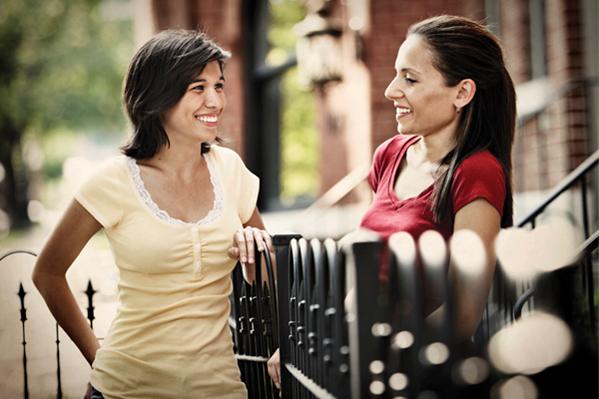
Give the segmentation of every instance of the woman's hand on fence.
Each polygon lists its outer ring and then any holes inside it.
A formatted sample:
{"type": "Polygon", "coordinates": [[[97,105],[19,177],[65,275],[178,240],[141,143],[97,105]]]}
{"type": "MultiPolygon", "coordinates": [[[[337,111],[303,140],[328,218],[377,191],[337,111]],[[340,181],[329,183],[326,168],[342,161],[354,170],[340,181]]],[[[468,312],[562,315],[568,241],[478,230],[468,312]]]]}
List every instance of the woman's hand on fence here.
{"type": "Polygon", "coordinates": [[[267,362],[267,367],[269,375],[273,381],[276,387],[279,389],[281,388],[281,384],[280,361],[280,357],[279,350],[278,348],[267,362]]]}
{"type": "Polygon", "coordinates": [[[228,251],[228,254],[230,258],[238,260],[243,264],[255,265],[255,258],[254,243],[258,251],[261,252],[266,249],[271,253],[273,253],[272,241],[270,236],[266,231],[255,227],[248,226],[237,231],[234,236],[233,245],[228,251]]]}

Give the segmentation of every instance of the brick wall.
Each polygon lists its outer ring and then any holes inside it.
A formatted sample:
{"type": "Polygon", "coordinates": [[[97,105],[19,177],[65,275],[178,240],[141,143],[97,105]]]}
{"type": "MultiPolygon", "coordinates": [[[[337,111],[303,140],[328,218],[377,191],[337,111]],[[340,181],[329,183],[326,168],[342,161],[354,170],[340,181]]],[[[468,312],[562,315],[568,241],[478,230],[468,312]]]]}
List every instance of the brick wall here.
{"type": "MultiPolygon", "coordinates": [[[[514,165],[515,187],[517,192],[545,190],[557,185],[566,175],[583,161],[589,155],[589,143],[587,130],[585,90],[579,87],[552,103],[544,114],[529,123],[517,132],[514,150],[514,165]]],[[[545,33],[547,57],[547,78],[551,84],[554,93],[558,93],[567,84],[582,77],[584,73],[583,29],[580,0],[547,0],[545,4],[545,33]]],[[[529,39],[526,22],[527,18],[513,9],[505,12],[502,18],[502,27],[508,27],[522,33],[522,42],[529,39]],[[513,23],[516,18],[518,23],[513,23]]],[[[513,59],[529,46],[519,44],[507,46],[509,58],[513,59]]],[[[515,62],[516,76],[526,70],[526,66],[515,62]]],[[[512,41],[518,40],[516,35],[512,41]]],[[[522,13],[528,12],[525,8],[522,13]]]]}
{"type": "Polygon", "coordinates": [[[500,8],[501,42],[504,49],[504,53],[507,68],[513,80],[516,85],[531,79],[531,67],[529,31],[529,20],[528,1],[516,0],[505,0],[500,2],[500,8]]]}
{"type": "MultiPolygon", "coordinates": [[[[556,68],[554,80],[557,84],[580,78],[584,75],[583,27],[582,25],[581,4],[580,0],[563,0],[559,2],[555,1],[554,9],[552,4],[551,12],[555,12],[557,20],[561,22],[561,29],[564,33],[556,35],[559,41],[553,54],[560,62],[555,61],[561,69],[556,68]],[[560,46],[562,51],[559,51],[560,46]]],[[[580,164],[588,155],[588,142],[586,112],[586,94],[584,89],[580,88],[573,91],[562,101],[562,106],[558,108],[564,115],[562,126],[557,127],[565,130],[564,134],[567,162],[567,169],[561,173],[566,174],[580,164]]],[[[550,73],[554,71],[550,61],[550,73]]],[[[556,176],[556,180],[561,178],[564,176],[556,176]]]]}

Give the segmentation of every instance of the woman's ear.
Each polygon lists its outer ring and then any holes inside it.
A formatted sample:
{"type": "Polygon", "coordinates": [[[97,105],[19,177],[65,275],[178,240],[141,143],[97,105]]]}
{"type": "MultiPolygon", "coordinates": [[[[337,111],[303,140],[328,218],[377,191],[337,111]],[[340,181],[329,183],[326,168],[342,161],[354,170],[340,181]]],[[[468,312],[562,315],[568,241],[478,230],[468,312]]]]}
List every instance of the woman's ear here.
{"type": "Polygon", "coordinates": [[[457,88],[457,93],[454,101],[454,105],[459,112],[460,110],[471,102],[475,94],[476,90],[476,83],[471,79],[464,79],[458,83],[457,88]]]}

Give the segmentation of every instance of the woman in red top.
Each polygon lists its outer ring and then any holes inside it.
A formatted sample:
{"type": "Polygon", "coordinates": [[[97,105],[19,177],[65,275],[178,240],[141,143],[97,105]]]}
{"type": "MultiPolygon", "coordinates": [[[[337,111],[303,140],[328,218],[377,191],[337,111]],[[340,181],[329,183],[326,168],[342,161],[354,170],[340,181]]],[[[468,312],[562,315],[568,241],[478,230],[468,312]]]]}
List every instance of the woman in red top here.
{"type": "MultiPolygon", "coordinates": [[[[512,81],[505,67],[501,47],[493,34],[481,24],[462,17],[440,16],[422,21],[410,27],[406,39],[399,49],[395,64],[396,75],[385,91],[385,96],[394,103],[398,134],[377,147],[368,180],[375,194],[373,202],[361,221],[361,227],[375,231],[385,238],[398,231],[406,231],[416,239],[426,230],[436,230],[448,239],[456,230],[471,229],[481,238],[488,255],[485,269],[475,282],[450,268],[449,274],[458,295],[456,299],[456,324],[459,336],[468,337],[474,332],[482,314],[495,268],[493,242],[500,228],[512,226],[511,151],[515,125],[515,94],[512,81]],[[474,286],[478,289],[464,289],[474,286]]],[[[431,320],[441,316],[442,306],[430,316],[431,320]]]]}
{"type": "Polygon", "coordinates": [[[463,228],[475,230],[489,244],[501,227],[512,225],[511,169],[511,151],[515,121],[515,95],[512,81],[504,65],[502,52],[496,38],[483,26],[466,18],[447,16],[441,16],[425,20],[410,27],[407,38],[400,48],[395,63],[396,75],[387,88],[384,94],[395,106],[398,134],[382,144],[376,149],[373,165],[368,180],[375,193],[373,204],[363,217],[361,226],[377,232],[385,237],[397,231],[408,231],[416,240],[422,232],[431,229],[439,231],[446,239],[456,230],[463,228]]]}
{"type": "MultiPolygon", "coordinates": [[[[394,105],[398,134],[377,147],[368,180],[375,194],[373,202],[361,221],[361,227],[375,231],[385,238],[398,231],[406,231],[416,239],[426,230],[436,230],[447,239],[458,229],[473,230],[481,239],[488,253],[486,268],[475,282],[450,268],[449,274],[458,295],[456,299],[456,333],[465,338],[473,334],[482,314],[495,268],[493,242],[501,227],[510,227],[512,222],[511,153],[515,124],[515,93],[512,81],[505,67],[502,51],[497,39],[486,27],[467,18],[451,16],[438,16],[417,23],[409,28],[407,37],[399,49],[395,63],[396,74],[384,94],[394,105]]],[[[269,373],[278,380],[276,355],[269,363],[269,373]]],[[[432,321],[441,317],[443,310],[442,305],[428,317],[432,321]]]]}

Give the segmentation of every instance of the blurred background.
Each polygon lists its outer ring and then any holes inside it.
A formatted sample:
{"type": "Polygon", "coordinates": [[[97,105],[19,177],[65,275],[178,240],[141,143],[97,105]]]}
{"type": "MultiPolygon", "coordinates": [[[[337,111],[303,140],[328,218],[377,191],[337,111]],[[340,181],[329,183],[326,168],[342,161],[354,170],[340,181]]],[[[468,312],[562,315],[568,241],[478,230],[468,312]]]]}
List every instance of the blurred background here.
{"type": "MultiPolygon", "coordinates": [[[[128,62],[136,48],[158,31],[169,28],[202,29],[233,54],[226,67],[228,108],[221,124],[221,135],[261,180],[259,204],[270,232],[295,231],[307,237],[340,237],[356,227],[371,198],[365,179],[375,147],[397,132],[393,106],[382,93],[394,74],[394,59],[409,25],[426,17],[444,13],[462,15],[485,21],[502,40],[509,68],[518,90],[518,126],[514,149],[515,220],[523,216],[598,147],[599,6],[595,0],[51,0],[1,0],[0,5],[0,254],[16,247],[37,252],[79,183],[98,162],[117,153],[130,131],[122,110],[121,89],[128,62]]],[[[53,321],[29,281],[33,259],[24,255],[1,262],[0,293],[0,397],[21,396],[22,382],[18,286],[22,281],[29,299],[30,366],[40,398],[55,388],[53,321]]],[[[85,307],[84,285],[89,278],[95,281],[98,335],[103,335],[115,310],[117,274],[104,237],[99,233],[78,259],[67,276],[85,307]]],[[[73,347],[65,345],[65,395],[80,396],[89,370],[73,347]]],[[[566,217],[571,223],[580,225],[580,203],[573,194],[562,196],[546,214],[566,217]]],[[[595,173],[590,181],[593,231],[597,229],[599,179],[595,173]]]]}

